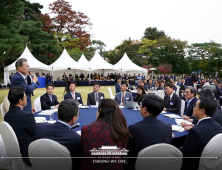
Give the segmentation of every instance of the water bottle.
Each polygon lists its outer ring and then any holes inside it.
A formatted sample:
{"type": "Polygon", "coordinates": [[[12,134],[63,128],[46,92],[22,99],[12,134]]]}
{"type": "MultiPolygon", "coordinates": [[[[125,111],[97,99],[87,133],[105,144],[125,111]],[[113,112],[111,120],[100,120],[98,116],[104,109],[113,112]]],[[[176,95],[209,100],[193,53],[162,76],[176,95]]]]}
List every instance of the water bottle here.
{"type": "Polygon", "coordinates": [[[50,121],[54,121],[54,112],[50,114],[50,121]]]}

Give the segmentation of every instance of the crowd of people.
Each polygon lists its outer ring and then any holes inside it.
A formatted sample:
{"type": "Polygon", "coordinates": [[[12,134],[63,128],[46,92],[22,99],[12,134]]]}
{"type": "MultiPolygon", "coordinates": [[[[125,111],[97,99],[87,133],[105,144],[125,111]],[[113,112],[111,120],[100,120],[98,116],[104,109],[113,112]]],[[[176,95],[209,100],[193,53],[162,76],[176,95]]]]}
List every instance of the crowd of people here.
{"type": "MultiPolygon", "coordinates": [[[[105,99],[105,95],[99,91],[101,85],[97,82],[93,84],[93,92],[89,93],[87,99],[87,105],[98,105],[97,117],[96,121],[82,127],[80,136],[70,128],[78,121],[79,113],[79,104],[84,104],[80,93],[76,92],[76,82],[70,81],[69,86],[69,90],[65,95],[63,101],[58,102],[56,95],[53,92],[54,88],[52,84],[47,84],[46,89],[46,93],[40,97],[42,110],[53,109],[58,109],[58,121],[53,124],[41,123],[43,124],[36,124],[33,114],[35,111],[31,104],[31,95],[36,88],[37,76],[30,76],[31,84],[26,81],[29,69],[28,64],[26,59],[19,59],[16,63],[17,72],[13,76],[9,93],[7,97],[10,103],[10,107],[3,120],[8,122],[15,132],[18,139],[21,154],[26,165],[31,166],[28,156],[28,147],[30,143],[38,139],[46,138],[56,141],[67,148],[70,152],[73,161],[72,165],[73,169],[135,169],[135,163],[138,153],[143,149],[154,144],[161,143],[172,144],[172,130],[171,125],[158,120],[157,116],[164,111],[181,115],[181,101],[185,99],[184,113],[182,117],[192,124],[182,123],[181,126],[189,132],[184,143],[180,149],[184,157],[181,170],[194,170],[198,169],[201,154],[204,148],[211,139],[216,135],[222,132],[222,123],[221,100],[221,81],[217,78],[209,82],[206,81],[199,91],[199,98],[196,97],[198,91],[194,86],[191,75],[184,77],[178,79],[177,84],[174,82],[177,80],[174,74],[169,77],[169,75],[160,75],[149,79],[143,78],[139,79],[135,86],[137,94],[134,99],[131,92],[133,88],[129,83],[128,79],[117,78],[117,82],[115,86],[116,95],[114,100],[110,99],[105,99]],[[94,163],[92,159],[86,158],[91,156],[89,150],[100,147],[103,145],[116,146],[119,148],[125,148],[129,150],[128,155],[129,159],[122,163],[114,163],[104,164],[94,163]],[[134,101],[138,103],[140,107],[140,113],[143,120],[132,125],[128,125],[120,107],[127,105],[126,101],[134,101]],[[152,90],[162,90],[165,94],[164,99],[156,95],[148,94],[152,90]],[[180,91],[180,95],[175,94],[179,85],[180,91]],[[195,159],[187,158],[189,157],[196,157],[195,159]]],[[[122,159],[121,156],[117,159],[122,159]]]]}

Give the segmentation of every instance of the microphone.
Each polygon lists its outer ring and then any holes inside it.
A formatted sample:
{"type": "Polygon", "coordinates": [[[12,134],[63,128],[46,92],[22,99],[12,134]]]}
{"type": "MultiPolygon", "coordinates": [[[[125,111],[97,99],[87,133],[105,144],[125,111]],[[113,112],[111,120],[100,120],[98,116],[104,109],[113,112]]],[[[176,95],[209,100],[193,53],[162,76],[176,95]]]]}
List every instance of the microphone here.
{"type": "Polygon", "coordinates": [[[76,123],[76,124],[71,126],[71,130],[72,129],[76,127],[80,126],[80,123],[76,123]]]}
{"type": "MultiPolygon", "coordinates": [[[[32,78],[35,76],[32,72],[31,75],[32,78]]],[[[39,85],[41,84],[37,81],[36,83],[39,85]]]]}

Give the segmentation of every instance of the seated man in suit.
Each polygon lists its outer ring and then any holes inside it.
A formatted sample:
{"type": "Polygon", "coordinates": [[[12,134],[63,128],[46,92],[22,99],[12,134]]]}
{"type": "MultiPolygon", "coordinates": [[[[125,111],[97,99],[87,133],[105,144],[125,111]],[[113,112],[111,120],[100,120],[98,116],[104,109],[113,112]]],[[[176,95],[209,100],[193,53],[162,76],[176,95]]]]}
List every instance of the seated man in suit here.
{"type": "MultiPolygon", "coordinates": [[[[129,151],[128,156],[131,157],[137,157],[138,153],[143,149],[154,144],[162,143],[166,143],[170,144],[172,139],[172,129],[170,124],[162,122],[162,121],[157,119],[156,117],[161,113],[164,107],[164,103],[162,99],[158,96],[154,95],[145,95],[143,100],[142,102],[142,106],[140,110],[140,112],[141,116],[142,114],[143,120],[134,124],[129,126],[129,131],[132,135],[133,136],[129,138],[128,147],[127,147],[129,151]]],[[[136,159],[132,158],[130,158],[129,160],[128,158],[129,169],[135,169],[135,163],[136,159]]]]}
{"type": "Polygon", "coordinates": [[[177,88],[173,79],[171,82],[173,85],[173,89],[176,93],[177,89],[177,88]]]}
{"type": "Polygon", "coordinates": [[[181,78],[179,78],[177,84],[178,85],[181,87],[182,83],[181,78]]]}
{"type": "Polygon", "coordinates": [[[181,99],[178,95],[173,92],[173,84],[169,82],[168,81],[165,85],[165,92],[166,94],[164,98],[165,107],[164,107],[163,111],[175,113],[180,114],[181,106],[181,99]]]}
{"type": "Polygon", "coordinates": [[[58,76],[57,81],[61,81],[60,76],[59,78],[58,76]]]}
{"type": "Polygon", "coordinates": [[[98,92],[100,88],[100,84],[97,82],[96,81],[93,85],[93,92],[88,94],[87,101],[87,105],[96,105],[98,102],[98,105],[100,101],[104,99],[105,99],[104,94],[105,93],[98,92]]]}
{"type": "MultiPolygon", "coordinates": [[[[28,148],[29,144],[35,140],[34,137],[36,129],[36,125],[34,117],[31,111],[27,112],[22,109],[27,105],[27,99],[24,88],[20,86],[18,86],[10,89],[8,96],[8,99],[11,104],[9,111],[5,114],[4,121],[8,123],[11,126],[15,133],[17,137],[19,145],[20,150],[22,157],[28,157],[28,148]]],[[[23,160],[26,164],[26,165],[30,166],[31,164],[28,158],[23,158],[23,160]]]]}
{"type": "Polygon", "coordinates": [[[41,105],[42,110],[52,109],[56,108],[54,109],[57,109],[59,105],[58,99],[57,101],[57,96],[53,94],[53,92],[54,88],[52,84],[48,84],[46,87],[46,93],[40,97],[41,105]]]}
{"type": "MultiPolygon", "coordinates": [[[[77,122],[79,115],[79,111],[78,107],[79,103],[76,100],[68,99],[61,102],[58,109],[58,120],[57,122],[53,124],[45,123],[39,124],[36,129],[35,138],[36,139],[40,139],[44,138],[53,140],[59,143],[64,146],[69,150],[71,157],[81,157],[81,150],[80,146],[81,142],[81,138],[79,134],[78,134],[70,128],[73,125],[77,122]]],[[[72,165],[73,169],[79,169],[81,163],[80,159],[74,158],[71,160],[73,161],[72,165]]]]}
{"type": "Polygon", "coordinates": [[[117,82],[115,85],[115,92],[116,94],[120,92],[121,92],[121,79],[119,78],[118,77],[117,82]]]}
{"type": "Polygon", "coordinates": [[[127,88],[126,92],[127,91],[129,91],[133,90],[133,87],[129,84],[129,80],[126,80],[127,88]]]}
{"type": "Polygon", "coordinates": [[[69,99],[75,99],[81,104],[83,104],[82,98],[80,93],[79,93],[75,91],[76,87],[76,82],[72,81],[71,81],[69,85],[69,90],[70,90],[66,95],[65,93],[64,100],[69,99]]]}
{"type": "MultiPolygon", "coordinates": [[[[204,148],[211,139],[216,135],[220,133],[222,133],[222,129],[221,125],[214,121],[213,121],[212,117],[216,110],[216,105],[214,101],[214,100],[207,98],[201,98],[201,99],[197,101],[195,106],[193,110],[193,117],[197,119],[198,121],[197,125],[190,129],[186,138],[183,148],[181,148],[181,152],[183,153],[183,157],[200,157],[204,148]]],[[[183,160],[182,166],[181,170],[197,170],[199,166],[199,162],[200,158],[187,158],[183,160]]]]}
{"type": "Polygon", "coordinates": [[[186,99],[184,111],[184,115],[189,116],[189,117],[192,116],[193,112],[193,107],[196,103],[198,99],[194,96],[196,96],[196,89],[195,91],[194,87],[190,86],[187,86],[184,95],[185,93],[185,99],[186,99]]]}
{"type": "Polygon", "coordinates": [[[215,86],[217,90],[216,100],[217,99],[219,101],[220,105],[222,105],[222,101],[221,92],[221,81],[219,80],[217,80],[217,85],[215,85],[215,86]]]}
{"type": "Polygon", "coordinates": [[[153,86],[153,82],[150,78],[148,85],[147,86],[149,90],[153,87],[156,87],[154,86],[153,86]]]}
{"type": "Polygon", "coordinates": [[[119,105],[124,106],[126,105],[126,101],[133,101],[133,97],[132,94],[126,91],[127,87],[126,83],[124,82],[122,82],[121,87],[121,92],[117,93],[115,96],[115,100],[119,105]]]}

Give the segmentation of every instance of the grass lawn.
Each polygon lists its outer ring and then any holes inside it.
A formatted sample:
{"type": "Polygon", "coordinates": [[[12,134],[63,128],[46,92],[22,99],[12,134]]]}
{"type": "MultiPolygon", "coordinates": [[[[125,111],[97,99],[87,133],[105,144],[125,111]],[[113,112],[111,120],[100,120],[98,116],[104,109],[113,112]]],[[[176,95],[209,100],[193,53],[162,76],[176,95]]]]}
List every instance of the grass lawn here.
{"type": "MultiPolygon", "coordinates": [[[[88,93],[92,92],[93,91],[93,87],[91,86],[79,86],[76,88],[76,92],[82,93],[81,94],[83,100],[83,104],[86,105],[87,103],[87,97],[88,93]]],[[[54,93],[57,97],[59,102],[63,101],[63,95],[65,94],[64,91],[64,87],[55,87],[54,89],[54,93]]],[[[46,93],[46,89],[44,88],[39,88],[34,91],[34,95],[36,96],[32,96],[31,101],[32,99],[32,106],[34,106],[34,100],[38,97],[46,93]]],[[[110,98],[109,92],[108,91],[108,87],[111,87],[113,94],[114,95],[115,95],[114,88],[114,86],[101,86],[99,91],[105,94],[105,98],[110,98]]],[[[9,90],[8,89],[6,90],[0,90],[0,104],[2,103],[6,95],[7,95],[9,90]]],[[[0,122],[3,121],[2,115],[0,113],[0,122]]]]}

